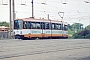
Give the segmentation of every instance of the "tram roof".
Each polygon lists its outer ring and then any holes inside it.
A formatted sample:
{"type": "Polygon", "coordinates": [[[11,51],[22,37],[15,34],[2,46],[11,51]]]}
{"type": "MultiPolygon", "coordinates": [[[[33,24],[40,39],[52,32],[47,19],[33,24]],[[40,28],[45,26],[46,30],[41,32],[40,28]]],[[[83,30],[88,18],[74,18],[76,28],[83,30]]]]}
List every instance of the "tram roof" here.
{"type": "MultiPolygon", "coordinates": [[[[21,19],[14,19],[17,20],[29,21],[33,21],[36,22],[34,21],[39,22],[46,22],[59,23],[63,23],[63,21],[56,20],[52,20],[42,19],[30,18],[19,18],[21,19]]],[[[64,24],[67,24],[65,21],[64,24]]]]}

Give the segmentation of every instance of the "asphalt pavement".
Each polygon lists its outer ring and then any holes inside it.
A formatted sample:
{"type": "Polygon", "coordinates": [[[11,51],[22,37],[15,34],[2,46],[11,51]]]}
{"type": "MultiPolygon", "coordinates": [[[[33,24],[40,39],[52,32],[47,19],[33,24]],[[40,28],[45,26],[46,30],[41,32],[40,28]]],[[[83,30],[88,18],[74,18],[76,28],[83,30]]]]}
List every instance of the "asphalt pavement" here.
{"type": "Polygon", "coordinates": [[[38,40],[40,39],[36,40],[27,40],[11,39],[2,39],[4,40],[0,40],[0,60],[90,60],[90,39],[48,39],[38,40]]]}

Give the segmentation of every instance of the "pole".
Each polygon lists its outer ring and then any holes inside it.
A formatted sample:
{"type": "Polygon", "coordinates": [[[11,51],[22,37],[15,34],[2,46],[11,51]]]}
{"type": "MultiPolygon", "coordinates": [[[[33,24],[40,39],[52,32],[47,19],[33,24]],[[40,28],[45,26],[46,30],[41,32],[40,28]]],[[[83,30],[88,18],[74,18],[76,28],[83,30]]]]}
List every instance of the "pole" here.
{"type": "MultiPolygon", "coordinates": [[[[14,27],[14,23],[13,23],[16,16],[15,13],[15,7],[14,0],[12,0],[12,27],[13,25],[14,27]]],[[[13,31],[13,27],[12,28],[12,33],[13,31]]],[[[14,38],[14,35],[13,36],[14,38]]]]}
{"type": "Polygon", "coordinates": [[[49,13],[48,15],[48,21],[49,19],[49,13]]]}
{"type": "MultiPolygon", "coordinates": [[[[13,6],[12,7],[13,11],[12,16],[13,14],[13,20],[15,19],[15,7],[14,0],[12,0],[13,6]]],[[[13,21],[12,21],[12,22],[13,22],[13,21]]]]}
{"type": "Polygon", "coordinates": [[[34,10],[33,6],[34,8],[33,1],[34,0],[32,0],[31,4],[32,2],[32,18],[34,18],[34,10]]]}
{"type": "Polygon", "coordinates": [[[10,25],[9,23],[10,27],[9,25],[10,31],[10,37],[11,39],[11,34],[12,26],[11,22],[12,23],[11,19],[12,21],[12,14],[11,7],[12,3],[11,5],[11,0],[9,0],[10,5],[9,3],[10,7],[9,5],[10,9],[9,7],[10,13],[10,25]]]}

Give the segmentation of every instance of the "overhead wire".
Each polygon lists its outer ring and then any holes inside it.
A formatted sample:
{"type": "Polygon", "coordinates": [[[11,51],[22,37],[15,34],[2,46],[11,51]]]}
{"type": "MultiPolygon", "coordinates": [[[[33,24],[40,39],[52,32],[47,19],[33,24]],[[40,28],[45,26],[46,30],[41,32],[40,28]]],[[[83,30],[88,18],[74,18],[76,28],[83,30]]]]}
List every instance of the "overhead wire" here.
{"type": "MultiPolygon", "coordinates": [[[[50,12],[47,11],[46,10],[50,10],[48,8],[41,7],[44,11],[40,11],[40,9],[34,9],[41,13],[41,12],[44,12],[45,11],[46,14],[47,12],[50,13],[50,12]],[[45,9],[47,9],[45,10],[45,9]]],[[[55,9],[58,9],[59,7],[56,6],[53,6],[54,5],[46,4],[46,6],[49,6],[49,7],[54,7],[53,11],[55,9]]],[[[71,6],[78,7],[78,5],[73,5],[73,4],[67,4],[71,6]]],[[[39,5],[42,5],[41,3],[38,3],[38,2],[33,2],[39,5]]],[[[27,4],[25,5],[26,7],[30,7],[31,8],[32,6],[28,5],[27,4]]],[[[88,12],[79,12],[79,14],[82,14],[82,13],[88,13],[88,12]]],[[[54,3],[59,3],[59,2],[55,2],[55,1],[49,1],[54,3]]],[[[70,12],[65,12],[65,13],[71,13],[71,11],[70,12]]],[[[75,15],[71,15],[71,16],[75,16],[75,15]]],[[[57,12],[61,10],[58,10],[57,12]]],[[[22,13],[25,13],[25,12],[22,12],[22,13]]],[[[79,6],[80,7],[82,8],[81,6],[79,6]]],[[[24,9],[25,7],[23,7],[24,9]]],[[[78,12],[77,12],[78,15],[78,12]]],[[[26,9],[28,9],[26,8],[26,9]]],[[[47,2],[46,2],[47,3],[47,2]]],[[[61,2],[60,2],[61,3],[61,2]]],[[[74,13],[74,12],[73,13],[74,13]]],[[[76,13],[76,12],[75,12],[76,13]]]]}
{"type": "MultiPolygon", "coordinates": [[[[79,13],[88,13],[86,12],[76,12],[79,13]]],[[[73,5],[77,7],[79,6],[73,5]]],[[[68,12],[69,13],[72,11],[68,12]]],[[[47,3],[47,5],[48,5],[48,4],[47,3]]],[[[54,7],[55,7],[55,6],[54,5],[54,7]]],[[[56,6],[56,8],[57,8],[57,7],[56,6]]],[[[78,10],[78,9],[77,8],[77,10],[78,10]]],[[[74,16],[75,16],[75,15],[74,14],[74,16]]],[[[83,17],[83,16],[82,15],[82,17],[83,17]]]]}

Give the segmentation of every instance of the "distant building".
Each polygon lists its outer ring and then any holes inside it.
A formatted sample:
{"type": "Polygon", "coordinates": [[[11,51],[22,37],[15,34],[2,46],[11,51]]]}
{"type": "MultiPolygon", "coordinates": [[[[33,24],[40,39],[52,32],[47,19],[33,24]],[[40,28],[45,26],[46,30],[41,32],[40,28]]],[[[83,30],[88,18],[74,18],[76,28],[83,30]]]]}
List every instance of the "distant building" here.
{"type": "Polygon", "coordinates": [[[9,27],[1,26],[0,27],[0,32],[4,31],[7,32],[9,31],[9,27]]]}

